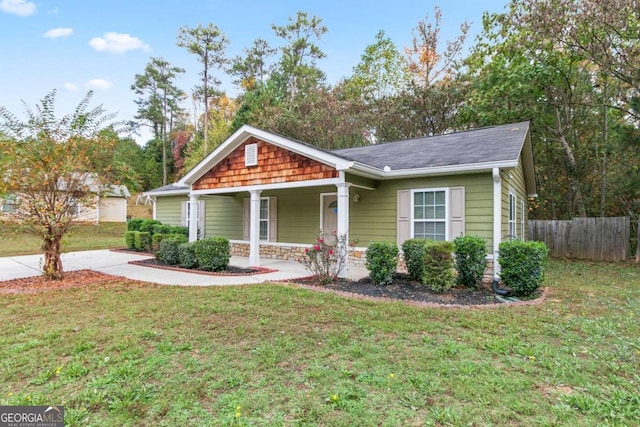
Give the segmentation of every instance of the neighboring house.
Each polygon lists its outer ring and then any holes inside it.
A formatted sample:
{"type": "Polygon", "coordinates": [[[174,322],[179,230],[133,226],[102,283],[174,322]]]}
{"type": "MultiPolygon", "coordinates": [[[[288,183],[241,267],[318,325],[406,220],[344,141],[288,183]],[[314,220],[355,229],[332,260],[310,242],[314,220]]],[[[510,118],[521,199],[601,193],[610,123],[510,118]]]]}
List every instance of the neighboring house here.
{"type": "Polygon", "coordinates": [[[106,190],[100,195],[96,194],[94,203],[90,206],[76,206],[76,221],[101,223],[100,222],[127,222],[127,200],[131,195],[128,189],[125,185],[108,185],[106,190]]]}
{"type": "MultiPolygon", "coordinates": [[[[82,222],[127,222],[127,199],[131,196],[127,187],[123,185],[107,185],[102,194],[98,194],[97,184],[89,183],[91,189],[95,194],[94,203],[90,206],[79,205],[69,206],[73,209],[75,216],[75,221],[82,222]]],[[[15,195],[10,195],[0,200],[0,215],[4,214],[9,215],[16,213],[19,205],[19,197],[15,195]]]]}
{"type": "Polygon", "coordinates": [[[526,238],[527,201],[536,194],[529,121],[449,134],[329,151],[245,125],[232,135],[176,183],[144,193],[154,198],[154,218],[168,224],[189,226],[191,241],[201,236],[221,236],[231,240],[233,254],[249,256],[251,265],[260,265],[260,257],[297,259],[314,240],[319,229],[348,235],[357,244],[350,263],[363,263],[362,254],[373,240],[395,241],[399,245],[413,236],[449,241],[462,234],[479,236],[487,241],[488,259],[493,260],[500,242],[509,238],[526,238]]]}

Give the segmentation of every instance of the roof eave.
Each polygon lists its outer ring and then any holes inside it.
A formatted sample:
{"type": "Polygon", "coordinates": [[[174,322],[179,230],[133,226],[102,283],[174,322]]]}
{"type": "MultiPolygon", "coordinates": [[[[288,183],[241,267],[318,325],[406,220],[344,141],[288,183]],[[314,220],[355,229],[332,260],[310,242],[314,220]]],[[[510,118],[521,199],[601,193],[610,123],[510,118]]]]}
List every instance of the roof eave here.
{"type": "Polygon", "coordinates": [[[408,178],[428,176],[452,175],[470,173],[490,172],[495,168],[503,169],[508,168],[514,168],[518,166],[518,159],[504,161],[443,166],[396,170],[386,171],[370,166],[355,162],[349,172],[370,178],[381,179],[391,179],[408,178]]]}
{"type": "Polygon", "coordinates": [[[153,190],[141,193],[145,196],[162,196],[183,195],[188,195],[191,189],[187,188],[183,188],[185,189],[168,190],[160,191],[155,191],[153,190]]]}

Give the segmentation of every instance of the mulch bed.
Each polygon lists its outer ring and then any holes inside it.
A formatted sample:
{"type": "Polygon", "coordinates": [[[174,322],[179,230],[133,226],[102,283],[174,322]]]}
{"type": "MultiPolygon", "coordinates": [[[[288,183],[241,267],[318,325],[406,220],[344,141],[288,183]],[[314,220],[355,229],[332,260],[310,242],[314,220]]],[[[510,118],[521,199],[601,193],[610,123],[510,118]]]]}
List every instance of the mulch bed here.
{"type": "MultiPolygon", "coordinates": [[[[474,308],[487,308],[505,306],[506,304],[499,302],[492,291],[490,283],[485,283],[476,290],[457,287],[445,293],[439,294],[430,291],[424,286],[409,280],[406,274],[397,274],[395,280],[392,284],[385,286],[376,285],[368,277],[355,281],[342,280],[325,285],[318,285],[316,280],[312,277],[297,279],[293,281],[293,285],[316,291],[323,292],[329,292],[345,297],[383,302],[401,301],[407,304],[423,307],[474,308]]],[[[49,281],[43,276],[36,276],[6,281],[0,281],[0,294],[31,294],[43,292],[100,285],[107,286],[119,279],[125,280],[129,283],[137,283],[141,285],[154,285],[150,283],[135,281],[90,270],[66,271],[62,280],[49,281]]],[[[534,305],[542,303],[545,299],[549,292],[549,288],[542,288],[530,300],[511,303],[507,305],[534,305]]],[[[253,274],[244,269],[237,269],[234,274],[253,274]]]]}
{"type": "MultiPolygon", "coordinates": [[[[485,282],[475,290],[464,287],[456,287],[444,293],[437,293],[430,291],[425,285],[409,280],[408,275],[403,273],[397,273],[394,282],[385,286],[376,285],[368,276],[357,281],[342,280],[324,285],[318,285],[316,280],[312,277],[294,280],[297,285],[317,291],[332,292],[344,296],[377,301],[402,301],[412,305],[442,307],[492,307],[504,305],[504,303],[495,298],[495,294],[491,289],[491,282],[485,282]]],[[[541,303],[548,292],[548,288],[542,288],[527,300],[510,303],[516,305],[529,305],[541,303]]]]}
{"type": "Polygon", "coordinates": [[[234,266],[228,266],[224,271],[214,272],[198,269],[189,269],[165,264],[154,258],[147,259],[136,261],[130,261],[129,264],[133,264],[162,269],[169,270],[200,274],[218,276],[252,275],[269,273],[277,270],[260,267],[243,268],[234,266]]]}
{"type": "Polygon", "coordinates": [[[118,277],[86,269],[74,271],[65,272],[62,279],[58,280],[49,280],[44,276],[35,276],[5,281],[0,281],[0,294],[31,294],[40,292],[84,287],[88,286],[103,285],[118,279],[118,277]]]}

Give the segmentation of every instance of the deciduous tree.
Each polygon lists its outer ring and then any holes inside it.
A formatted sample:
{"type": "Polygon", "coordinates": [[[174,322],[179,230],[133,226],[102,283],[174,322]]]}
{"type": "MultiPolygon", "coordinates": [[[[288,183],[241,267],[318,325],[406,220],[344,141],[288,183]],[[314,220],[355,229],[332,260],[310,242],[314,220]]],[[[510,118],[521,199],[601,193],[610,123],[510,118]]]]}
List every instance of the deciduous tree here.
{"type": "Polygon", "coordinates": [[[60,279],[64,275],[61,257],[63,236],[72,228],[77,206],[89,206],[95,203],[95,197],[106,189],[105,185],[114,172],[108,159],[113,159],[113,150],[117,142],[116,126],[122,125],[113,122],[114,115],[106,113],[101,106],[89,108],[92,91],[87,94],[73,112],[57,119],[54,106],[56,94],[55,90],[45,96],[34,110],[26,106],[26,120],[20,119],[4,107],[0,107],[0,150],[3,154],[0,158],[0,193],[12,193],[17,195],[18,204],[17,217],[31,230],[42,238],[44,255],[43,273],[50,279],[60,279]]]}

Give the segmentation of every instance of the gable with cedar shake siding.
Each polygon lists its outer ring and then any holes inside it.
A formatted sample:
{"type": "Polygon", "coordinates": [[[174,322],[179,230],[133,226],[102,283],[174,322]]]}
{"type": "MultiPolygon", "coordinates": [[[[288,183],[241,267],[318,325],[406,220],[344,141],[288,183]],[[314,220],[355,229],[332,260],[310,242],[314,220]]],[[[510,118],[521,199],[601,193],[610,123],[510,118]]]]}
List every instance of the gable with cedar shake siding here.
{"type": "Polygon", "coordinates": [[[495,254],[499,243],[513,235],[526,239],[527,200],[536,195],[529,121],[443,135],[330,151],[244,125],[176,183],[147,192],[155,201],[154,216],[163,222],[175,224],[198,224],[190,238],[221,236],[231,240],[237,254],[248,255],[251,261],[259,263],[260,257],[281,257],[293,259],[313,242],[318,230],[345,233],[361,252],[374,240],[389,240],[401,245],[407,238],[418,237],[452,240],[462,234],[477,235],[486,240],[490,260],[495,254]]]}

